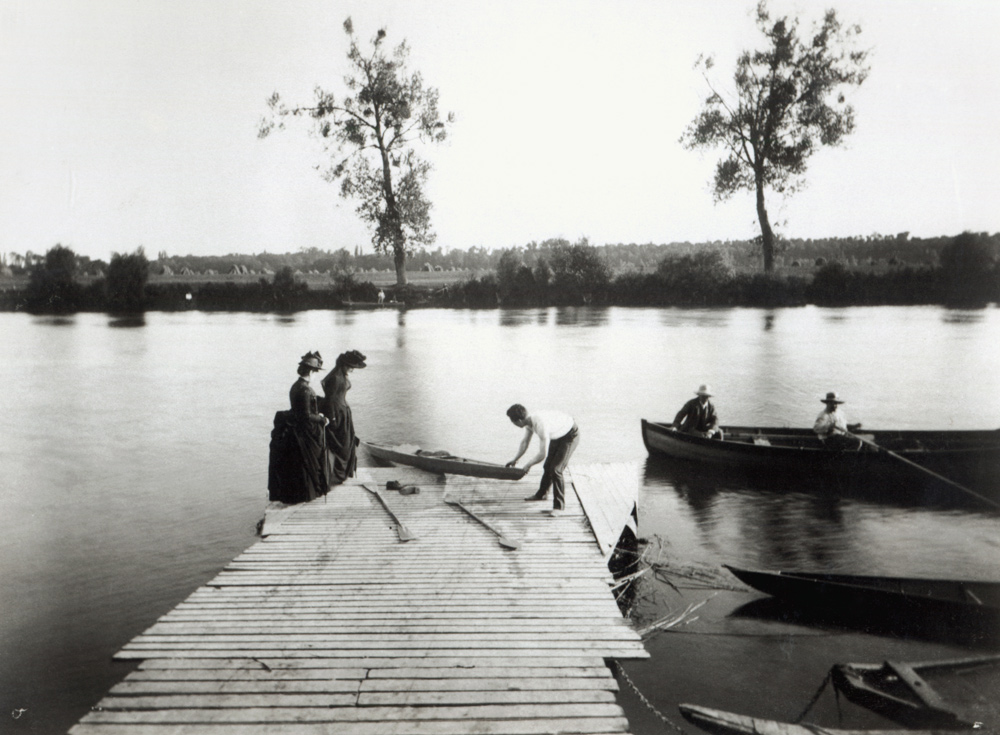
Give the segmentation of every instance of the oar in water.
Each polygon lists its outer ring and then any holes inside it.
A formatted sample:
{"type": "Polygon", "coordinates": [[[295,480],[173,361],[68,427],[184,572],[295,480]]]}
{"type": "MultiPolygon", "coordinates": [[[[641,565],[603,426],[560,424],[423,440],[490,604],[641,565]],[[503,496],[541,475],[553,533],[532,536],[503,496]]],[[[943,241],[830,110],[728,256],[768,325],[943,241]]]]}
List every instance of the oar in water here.
{"type": "Polygon", "coordinates": [[[507,539],[503,534],[471,511],[458,501],[452,500],[445,496],[444,501],[448,504],[456,506],[492,532],[497,535],[499,543],[503,548],[510,550],[515,550],[519,548],[518,544],[507,539]]]}
{"type": "Polygon", "coordinates": [[[396,524],[398,537],[401,542],[406,542],[418,538],[411,534],[406,527],[395,514],[378,491],[371,488],[366,485],[362,484],[362,487],[377,498],[388,514],[396,524]]]}
{"type": "Polygon", "coordinates": [[[875,442],[847,431],[838,429],[839,432],[889,455],[896,459],[909,465],[933,477],[974,497],[983,502],[993,506],[1000,509],[1000,504],[987,498],[964,486],[917,463],[879,445],[875,442]]]}

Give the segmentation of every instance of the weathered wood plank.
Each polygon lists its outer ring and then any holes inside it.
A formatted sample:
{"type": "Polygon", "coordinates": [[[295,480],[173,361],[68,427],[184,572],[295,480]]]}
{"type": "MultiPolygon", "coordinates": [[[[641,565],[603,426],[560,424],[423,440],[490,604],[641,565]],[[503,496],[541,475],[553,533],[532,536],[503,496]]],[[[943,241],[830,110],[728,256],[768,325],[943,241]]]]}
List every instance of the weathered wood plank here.
{"type": "Polygon", "coordinates": [[[151,711],[94,711],[85,716],[81,722],[113,724],[144,723],[188,723],[221,722],[247,724],[261,723],[302,722],[380,722],[402,720],[416,721],[427,720],[463,720],[467,721],[507,719],[556,718],[610,718],[621,716],[623,710],[615,703],[569,703],[563,704],[470,705],[449,707],[367,707],[273,708],[249,707],[234,709],[186,709],[151,711]]]}
{"type": "MultiPolygon", "coordinates": [[[[471,729],[468,721],[397,721],[366,723],[357,722],[343,723],[244,723],[235,727],[224,724],[199,723],[195,724],[169,723],[163,725],[147,724],[130,727],[127,731],[130,735],[242,735],[468,735],[471,729]]],[[[626,732],[628,723],[624,717],[605,718],[536,718],[529,720],[477,720],[474,724],[476,735],[551,735],[556,732],[565,735],[609,735],[626,732]]],[[[70,735],[122,735],[123,729],[119,724],[81,723],[70,729],[70,735]]]]}

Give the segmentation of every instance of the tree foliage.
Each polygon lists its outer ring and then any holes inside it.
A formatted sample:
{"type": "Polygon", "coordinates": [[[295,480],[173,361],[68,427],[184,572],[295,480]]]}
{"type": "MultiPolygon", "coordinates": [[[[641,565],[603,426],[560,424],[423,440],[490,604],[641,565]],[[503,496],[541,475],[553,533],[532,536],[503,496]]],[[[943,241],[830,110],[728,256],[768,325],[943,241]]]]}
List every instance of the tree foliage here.
{"type": "MultiPolygon", "coordinates": [[[[808,159],[822,146],[836,146],[854,130],[854,108],[846,102],[845,89],[862,84],[868,74],[867,51],[856,48],[859,25],[843,26],[831,9],[809,37],[800,36],[798,19],[772,18],[764,0],[756,7],[756,23],[767,42],[762,50],[742,52],[737,61],[732,92],[721,92],[709,81],[711,92],[700,111],[680,139],[687,149],[724,149],[723,158],[717,163],[714,179],[715,201],[725,200],[740,190],[755,193],[765,272],[773,270],[775,242],[765,203],[765,188],[779,194],[791,194],[804,185],[808,159]]],[[[713,65],[712,57],[701,57],[698,63],[707,81],[713,65]]]]}
{"type": "Polygon", "coordinates": [[[58,243],[47,252],[43,259],[31,268],[26,296],[29,307],[32,311],[55,312],[65,312],[75,310],[81,290],[74,280],[77,270],[76,256],[73,250],[58,243]]]}
{"type": "Polygon", "coordinates": [[[954,238],[940,253],[940,263],[945,302],[952,304],[981,304],[990,301],[998,293],[998,269],[995,251],[988,239],[967,231],[954,238]]]}
{"type": "Polygon", "coordinates": [[[421,143],[441,143],[446,137],[448,123],[454,122],[451,113],[442,121],[438,108],[438,89],[425,86],[421,74],[407,70],[409,48],[404,40],[391,52],[385,47],[386,31],[380,28],[367,51],[356,40],[350,17],[343,24],[349,39],[349,72],[344,81],[347,91],[341,98],[318,86],[314,105],[287,108],[276,91],[268,101],[271,117],[262,121],[259,134],[263,139],[275,128],[283,128],[286,116],[309,115],[330,159],[323,172],[328,182],[340,182],[340,196],[355,201],[357,214],[370,226],[376,252],[393,253],[398,285],[406,285],[405,260],[417,245],[428,245],[436,239],[430,225],[430,204],[423,191],[431,166],[417,151],[421,143]]]}
{"type": "Polygon", "coordinates": [[[114,253],[107,269],[105,284],[109,309],[115,311],[133,312],[143,310],[145,287],[149,277],[149,262],[141,246],[132,254],[114,253]]]}

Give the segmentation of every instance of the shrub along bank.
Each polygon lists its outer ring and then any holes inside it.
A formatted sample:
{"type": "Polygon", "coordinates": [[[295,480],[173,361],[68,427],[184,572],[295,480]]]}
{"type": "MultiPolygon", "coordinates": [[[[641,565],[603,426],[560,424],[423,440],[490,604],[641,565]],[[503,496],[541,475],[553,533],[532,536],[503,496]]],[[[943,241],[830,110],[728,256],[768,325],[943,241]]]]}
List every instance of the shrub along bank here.
{"type": "MultiPolygon", "coordinates": [[[[597,249],[583,242],[554,249],[549,257],[525,263],[521,252],[513,249],[501,254],[495,271],[438,288],[412,286],[384,288],[386,299],[411,305],[468,308],[507,308],[582,305],[709,307],[724,306],[767,307],[808,305],[941,305],[975,307],[1000,302],[1000,266],[990,244],[977,235],[963,233],[942,250],[939,266],[897,267],[878,273],[849,268],[839,262],[828,262],[810,276],[751,273],[735,270],[726,251],[715,249],[663,257],[654,270],[636,269],[613,274],[597,249]]],[[[297,278],[290,267],[282,268],[272,278],[243,283],[227,281],[147,283],[148,271],[141,253],[120,257],[117,270],[109,268],[108,276],[84,285],[73,278],[71,253],[57,245],[32,272],[27,288],[0,290],[0,309],[47,313],[82,311],[130,312],[152,310],[288,311],[342,308],[356,302],[376,303],[379,288],[344,271],[323,287],[312,287],[297,278]]]]}

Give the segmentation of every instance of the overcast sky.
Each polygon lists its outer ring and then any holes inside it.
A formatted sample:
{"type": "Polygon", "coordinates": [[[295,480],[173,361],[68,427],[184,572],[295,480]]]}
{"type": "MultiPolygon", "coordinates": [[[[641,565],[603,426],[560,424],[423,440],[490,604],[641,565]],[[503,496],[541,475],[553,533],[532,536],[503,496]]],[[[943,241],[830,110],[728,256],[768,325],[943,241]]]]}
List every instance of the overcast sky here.
{"type": "MultiPolygon", "coordinates": [[[[367,41],[383,25],[393,46],[405,37],[411,46],[411,66],[440,91],[440,107],[457,115],[450,141],[432,150],[429,190],[437,244],[445,248],[507,247],[554,237],[587,238],[594,244],[746,239],[757,233],[753,200],[748,193],[714,206],[709,188],[715,155],[684,150],[677,141],[708,91],[693,65],[700,52],[715,54],[719,84],[728,85],[738,50],[758,45],[750,0],[510,1],[174,0],[0,0],[0,252],[43,252],[58,242],[97,259],[144,246],[149,256],[324,249],[372,245],[350,204],[312,168],[322,160],[318,145],[300,125],[258,141],[257,130],[267,97],[276,90],[289,102],[310,102],[315,85],[339,91],[346,66],[343,20],[351,15],[358,38],[367,41]]],[[[799,15],[808,26],[833,6],[844,21],[861,23],[863,45],[872,49],[870,78],[853,94],[858,128],[845,146],[820,151],[810,162],[808,189],[784,202],[772,197],[769,210],[781,233],[795,238],[909,232],[915,236],[953,235],[965,230],[998,232],[1000,215],[1000,1],[772,0],[772,10],[799,15]]]]}

